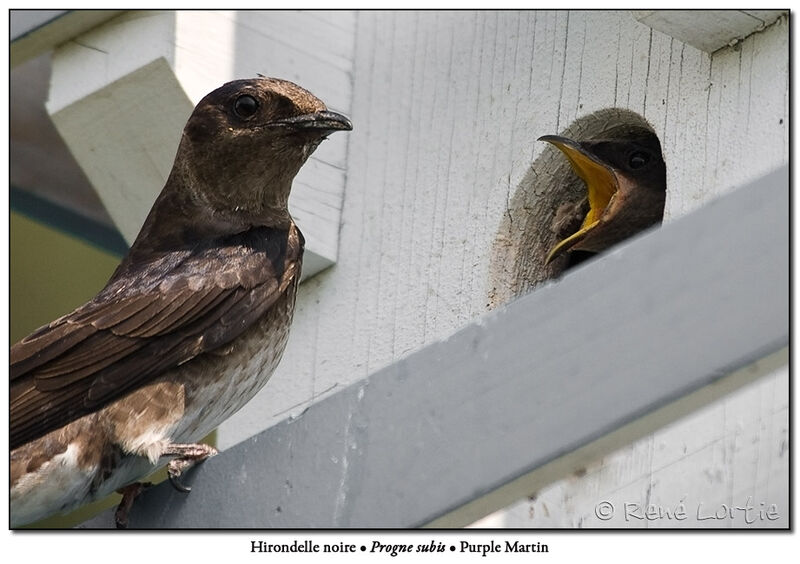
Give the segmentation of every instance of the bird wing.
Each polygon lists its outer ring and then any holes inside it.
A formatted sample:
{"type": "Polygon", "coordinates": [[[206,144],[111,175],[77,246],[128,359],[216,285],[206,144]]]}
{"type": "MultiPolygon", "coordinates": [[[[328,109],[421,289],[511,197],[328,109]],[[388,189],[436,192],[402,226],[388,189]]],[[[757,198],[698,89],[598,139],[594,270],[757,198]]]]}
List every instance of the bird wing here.
{"type": "Polygon", "coordinates": [[[162,254],[117,276],[90,302],[36,331],[12,347],[10,353],[10,433],[12,449],[98,409],[167,370],[226,344],[241,334],[265,314],[279,297],[299,281],[304,240],[298,229],[292,224],[288,229],[259,228],[201,247],[162,254]]]}

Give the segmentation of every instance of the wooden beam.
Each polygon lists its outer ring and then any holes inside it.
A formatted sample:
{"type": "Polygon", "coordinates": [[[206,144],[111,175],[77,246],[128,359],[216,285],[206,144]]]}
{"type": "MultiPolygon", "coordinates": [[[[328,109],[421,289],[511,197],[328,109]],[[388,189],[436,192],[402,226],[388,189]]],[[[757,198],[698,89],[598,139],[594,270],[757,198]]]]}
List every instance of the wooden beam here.
{"type": "Polygon", "coordinates": [[[635,10],[631,12],[636,20],[649,27],[666,34],[705,52],[710,53],[743,40],[746,36],[761,30],[774,23],[782,16],[789,13],[785,10],[635,10]]]}
{"type": "Polygon", "coordinates": [[[120,14],[123,10],[10,10],[10,59],[12,68],[34,57],[54,49],[58,45],[120,14]]]}

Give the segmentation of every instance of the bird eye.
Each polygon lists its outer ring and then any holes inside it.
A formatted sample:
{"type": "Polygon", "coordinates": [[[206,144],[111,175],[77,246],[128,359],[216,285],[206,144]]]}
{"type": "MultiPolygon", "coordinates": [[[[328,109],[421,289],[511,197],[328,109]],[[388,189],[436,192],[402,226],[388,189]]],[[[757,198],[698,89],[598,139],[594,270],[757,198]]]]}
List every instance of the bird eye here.
{"type": "Polygon", "coordinates": [[[648,163],[650,159],[650,155],[648,153],[640,151],[632,153],[629,159],[629,167],[632,169],[638,169],[644,167],[648,163]]]}
{"type": "Polygon", "coordinates": [[[244,119],[252,117],[258,109],[259,105],[258,101],[253,97],[249,95],[242,95],[235,100],[234,105],[234,110],[238,116],[244,119]]]}

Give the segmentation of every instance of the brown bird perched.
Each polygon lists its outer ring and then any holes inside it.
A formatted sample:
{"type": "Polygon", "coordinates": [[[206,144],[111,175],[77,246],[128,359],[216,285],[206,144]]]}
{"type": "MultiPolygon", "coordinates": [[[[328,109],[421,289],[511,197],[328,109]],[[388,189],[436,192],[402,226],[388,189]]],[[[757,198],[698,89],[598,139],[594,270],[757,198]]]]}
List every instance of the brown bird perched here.
{"type": "Polygon", "coordinates": [[[141,486],[135,482],[156,469],[167,456],[169,477],[178,488],[184,488],[177,479],[188,467],[217,453],[210,445],[194,444],[248,402],[265,385],[283,354],[292,317],[303,255],[303,238],[286,208],[293,178],[316,147],[332,131],[352,129],[351,122],[302,88],[285,80],[258,78],[227,83],[201,100],[186,123],[171,173],[130,250],[105,287],[88,303],[32,333],[10,349],[11,525],[15,527],[71,509],[122,488],[123,499],[117,512],[117,525],[126,526],[128,509],[141,486]]]}
{"type": "Polygon", "coordinates": [[[550,142],[564,153],[575,172],[587,184],[587,200],[562,206],[556,213],[556,231],[566,231],[567,236],[553,247],[547,255],[546,263],[567,252],[580,251],[595,253],[602,251],[662,221],[666,192],[666,169],[658,139],[653,133],[632,138],[608,139],[577,142],[565,137],[553,135],[542,136],[538,140],[550,142]]]}

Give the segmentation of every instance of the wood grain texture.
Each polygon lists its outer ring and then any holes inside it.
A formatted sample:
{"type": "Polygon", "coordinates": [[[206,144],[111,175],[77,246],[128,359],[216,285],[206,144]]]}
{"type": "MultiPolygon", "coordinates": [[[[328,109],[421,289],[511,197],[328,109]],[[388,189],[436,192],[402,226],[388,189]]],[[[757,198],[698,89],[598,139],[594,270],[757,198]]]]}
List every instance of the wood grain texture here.
{"type": "Polygon", "coordinates": [[[528,497],[475,523],[475,527],[494,527],[679,528],[785,528],[789,526],[788,453],[788,370],[783,368],[740,390],[612,454],[604,456],[572,475],[537,491],[532,491],[528,497]],[[613,507],[613,513],[605,514],[609,507],[613,507]],[[774,503],[774,511],[766,516],[774,503]]]}
{"type": "MultiPolygon", "coordinates": [[[[220,444],[229,446],[288,416],[297,416],[314,401],[448,335],[487,310],[492,244],[515,191],[545,146],[534,139],[562,131],[577,118],[613,105],[638,112],[652,125],[661,139],[668,170],[667,218],[680,217],[718,195],[788,161],[788,24],[783,20],[743,41],[738,49],[724,49],[711,56],[634,21],[627,12],[536,12],[360,12],[357,23],[352,112],[354,130],[349,138],[347,178],[338,265],[301,287],[293,331],[284,359],[267,388],[219,431],[220,444]]],[[[679,426],[658,440],[677,444],[696,432],[695,425],[679,426]]],[[[609,476],[597,488],[613,491],[628,483],[623,476],[609,476]]],[[[786,390],[779,374],[774,377],[776,403],[784,400],[786,390]]],[[[652,436],[635,448],[655,449],[652,436]]],[[[558,485],[566,492],[579,489],[570,482],[558,485]]],[[[785,463],[773,458],[778,473],[786,470],[785,463]]],[[[635,464],[628,455],[620,464],[635,464]]]]}
{"type": "Polygon", "coordinates": [[[707,55],[633,21],[626,12],[456,12],[361,12],[358,16],[353,109],[354,131],[349,137],[347,185],[342,216],[340,260],[336,268],[301,288],[299,306],[310,309],[294,327],[295,354],[288,353],[280,372],[305,391],[272,401],[283,406],[266,412],[282,412],[292,404],[307,405],[310,398],[333,385],[352,382],[428,343],[445,336],[486,310],[491,245],[510,200],[533,161],[546,147],[535,138],[565,129],[572,119],[614,104],[642,113],[662,139],[668,170],[667,215],[678,217],[720,193],[788,161],[786,27],[780,24],[743,42],[743,52],[758,40],[765,61],[759,85],[741,84],[737,52],[719,52],[713,62],[707,55]],[[579,64],[586,30],[595,26],[617,29],[618,41],[587,49],[603,51],[601,69],[579,64]],[[756,119],[746,126],[751,104],[732,106],[720,103],[722,95],[753,88],[761,89],[758,114],[779,110],[773,119],[756,119]],[[722,72],[734,57],[737,65],[722,72]],[[592,78],[610,74],[614,80],[592,78]]]}

